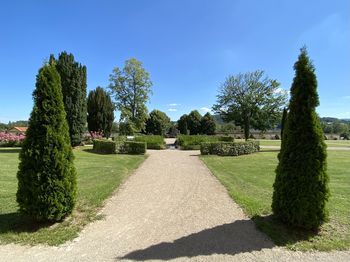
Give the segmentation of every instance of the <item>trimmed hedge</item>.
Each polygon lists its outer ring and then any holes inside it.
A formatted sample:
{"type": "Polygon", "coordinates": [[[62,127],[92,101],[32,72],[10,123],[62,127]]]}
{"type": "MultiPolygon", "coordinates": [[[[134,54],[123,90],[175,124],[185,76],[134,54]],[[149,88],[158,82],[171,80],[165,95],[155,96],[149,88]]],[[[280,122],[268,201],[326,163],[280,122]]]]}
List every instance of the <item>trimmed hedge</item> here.
{"type": "Polygon", "coordinates": [[[113,141],[105,139],[98,139],[93,141],[93,150],[98,153],[109,154],[114,154],[118,153],[123,154],[145,154],[146,152],[146,143],[144,142],[128,141],[113,141]]]}
{"type": "Polygon", "coordinates": [[[118,151],[117,150],[116,142],[110,140],[102,139],[96,139],[94,140],[93,141],[93,150],[98,153],[110,154],[114,154],[118,151]]]}
{"type": "Polygon", "coordinates": [[[203,143],[213,143],[222,141],[225,142],[232,142],[234,141],[234,137],[228,136],[219,136],[199,135],[179,135],[177,138],[177,145],[183,150],[200,150],[202,142],[203,143]]]}
{"type": "Polygon", "coordinates": [[[147,149],[155,149],[159,150],[161,149],[165,149],[165,142],[163,136],[157,135],[148,135],[146,136],[139,136],[135,137],[135,141],[140,142],[145,142],[147,146],[147,149]]]}
{"type": "Polygon", "coordinates": [[[260,150],[259,143],[260,142],[254,141],[248,141],[244,142],[240,142],[236,143],[232,142],[212,142],[202,143],[200,149],[202,155],[209,155],[230,156],[235,156],[254,153],[254,152],[258,152],[260,150]]]}
{"type": "Polygon", "coordinates": [[[123,143],[123,144],[120,148],[120,149],[119,153],[134,154],[145,154],[146,152],[147,144],[144,142],[131,141],[127,141],[123,143]]]}

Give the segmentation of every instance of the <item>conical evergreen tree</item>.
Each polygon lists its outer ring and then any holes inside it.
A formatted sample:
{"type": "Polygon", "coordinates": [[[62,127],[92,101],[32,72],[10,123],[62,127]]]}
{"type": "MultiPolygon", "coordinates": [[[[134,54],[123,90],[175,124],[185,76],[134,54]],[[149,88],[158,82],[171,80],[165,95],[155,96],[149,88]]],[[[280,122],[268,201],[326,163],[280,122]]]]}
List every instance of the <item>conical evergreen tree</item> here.
{"type": "Polygon", "coordinates": [[[86,67],[76,62],[73,55],[66,52],[60,53],[56,64],[56,68],[61,78],[61,82],[64,106],[66,112],[66,116],[68,124],[71,143],[72,146],[76,146],[80,144],[82,140],[83,132],[84,134],[87,118],[87,109],[86,98],[87,78],[86,67]]]}
{"type": "Polygon", "coordinates": [[[60,78],[52,59],[50,63],[45,65],[40,69],[36,79],[36,88],[33,93],[34,105],[29,121],[29,125],[19,158],[20,158],[19,170],[17,174],[18,182],[17,200],[21,212],[30,216],[38,220],[59,221],[71,213],[76,201],[76,171],[73,164],[73,155],[70,143],[68,128],[63,102],[60,78]]]}
{"type": "Polygon", "coordinates": [[[284,132],[274,186],[273,200],[272,207],[274,214],[281,220],[291,226],[308,229],[317,229],[321,224],[327,220],[328,215],[326,205],[329,195],[328,183],[329,179],[326,170],[326,147],[323,134],[319,120],[315,111],[315,107],[319,105],[319,101],[317,91],[317,82],[314,67],[310,61],[307,52],[305,48],[302,48],[297,62],[294,64],[295,75],[291,89],[291,97],[286,125],[284,128],[284,132]]]}

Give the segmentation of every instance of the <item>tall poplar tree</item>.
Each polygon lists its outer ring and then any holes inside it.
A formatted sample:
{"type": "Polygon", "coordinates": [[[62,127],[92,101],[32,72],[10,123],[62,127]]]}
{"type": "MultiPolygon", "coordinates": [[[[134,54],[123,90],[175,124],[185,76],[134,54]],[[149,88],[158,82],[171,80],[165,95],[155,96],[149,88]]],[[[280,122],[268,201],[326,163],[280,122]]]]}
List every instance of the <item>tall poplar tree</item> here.
{"type": "Polygon", "coordinates": [[[66,117],[68,122],[70,138],[72,146],[76,146],[80,144],[82,140],[83,134],[85,130],[87,114],[86,96],[87,80],[87,76],[86,67],[75,61],[73,54],[68,54],[67,52],[63,52],[59,54],[59,56],[56,65],[57,70],[60,74],[64,105],[66,113],[66,117]]]}
{"type": "Polygon", "coordinates": [[[36,78],[36,88],[33,94],[34,102],[34,106],[29,120],[29,124],[20,154],[19,170],[17,174],[18,182],[17,200],[21,212],[39,220],[59,221],[71,213],[76,201],[76,171],[73,164],[73,155],[70,143],[68,127],[63,102],[60,78],[52,59],[49,64],[45,64],[40,70],[36,78]]]}
{"type": "Polygon", "coordinates": [[[306,48],[302,48],[298,60],[294,65],[295,75],[291,89],[291,97],[289,107],[289,111],[286,123],[280,152],[278,157],[279,159],[274,186],[272,209],[275,215],[287,224],[295,227],[309,229],[317,229],[321,224],[327,220],[328,214],[326,205],[329,195],[328,183],[329,179],[326,170],[326,146],[324,142],[324,137],[320,122],[317,116],[315,109],[319,104],[319,100],[317,92],[317,82],[314,68],[307,54],[306,48]]]}

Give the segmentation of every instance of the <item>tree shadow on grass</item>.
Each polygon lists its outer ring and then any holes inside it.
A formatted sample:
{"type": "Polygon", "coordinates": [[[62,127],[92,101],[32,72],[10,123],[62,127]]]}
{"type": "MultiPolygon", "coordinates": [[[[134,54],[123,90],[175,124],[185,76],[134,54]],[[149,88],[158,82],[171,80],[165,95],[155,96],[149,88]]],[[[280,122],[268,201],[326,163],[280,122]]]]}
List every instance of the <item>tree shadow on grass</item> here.
{"type": "Polygon", "coordinates": [[[195,233],[182,237],[171,242],[164,242],[142,249],[131,252],[120,258],[121,257],[115,259],[128,259],[140,261],[149,260],[166,260],[185,257],[207,256],[213,254],[217,254],[232,255],[245,252],[257,251],[266,248],[273,248],[275,245],[264,235],[256,231],[254,224],[251,220],[237,220],[235,222],[221,225],[195,233]]]}
{"type": "Polygon", "coordinates": [[[255,223],[258,229],[266,234],[273,240],[276,245],[281,246],[285,246],[294,244],[298,242],[303,241],[309,240],[314,237],[319,233],[318,231],[308,230],[303,229],[299,228],[293,228],[288,226],[280,221],[273,215],[266,216],[254,216],[252,219],[255,223]]]}
{"type": "Polygon", "coordinates": [[[0,148],[0,154],[3,153],[20,153],[21,149],[22,148],[17,148],[18,147],[14,148],[0,148]]]}
{"type": "Polygon", "coordinates": [[[87,148],[89,149],[82,149],[82,151],[89,153],[100,155],[112,155],[109,153],[105,153],[97,152],[91,148],[87,148]]]}
{"type": "Polygon", "coordinates": [[[23,215],[18,212],[14,212],[12,213],[0,214],[0,234],[3,233],[13,232],[18,233],[26,232],[29,233],[35,232],[43,228],[49,227],[53,225],[55,223],[53,222],[40,222],[36,221],[29,217],[23,215]]]}

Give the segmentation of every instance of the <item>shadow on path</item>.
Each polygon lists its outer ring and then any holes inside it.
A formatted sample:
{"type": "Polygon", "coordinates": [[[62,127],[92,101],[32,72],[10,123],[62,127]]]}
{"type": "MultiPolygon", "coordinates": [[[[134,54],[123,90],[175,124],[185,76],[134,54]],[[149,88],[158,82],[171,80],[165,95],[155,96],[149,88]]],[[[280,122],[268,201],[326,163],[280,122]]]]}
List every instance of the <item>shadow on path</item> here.
{"type": "Polygon", "coordinates": [[[275,245],[269,240],[268,240],[261,234],[256,231],[254,224],[251,220],[238,220],[232,223],[225,224],[201,231],[178,239],[172,242],[164,242],[151,246],[147,248],[134,251],[127,254],[123,257],[119,257],[116,259],[128,259],[141,261],[146,260],[158,259],[165,260],[183,257],[194,257],[196,256],[216,254],[232,255],[245,252],[257,251],[266,248],[271,248],[275,245]]]}

